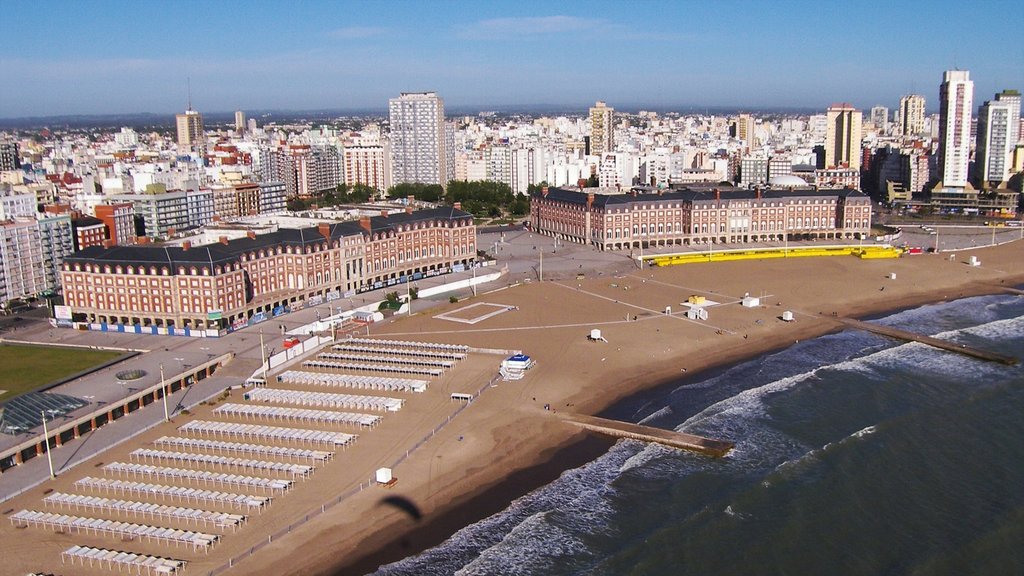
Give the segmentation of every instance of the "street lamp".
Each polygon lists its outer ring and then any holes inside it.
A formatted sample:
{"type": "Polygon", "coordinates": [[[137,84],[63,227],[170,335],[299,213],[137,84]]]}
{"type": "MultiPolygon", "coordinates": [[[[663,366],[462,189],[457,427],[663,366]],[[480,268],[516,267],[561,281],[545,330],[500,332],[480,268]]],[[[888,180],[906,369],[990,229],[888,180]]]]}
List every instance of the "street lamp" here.
{"type": "Polygon", "coordinates": [[[165,416],[165,421],[169,421],[169,415],[168,404],[167,399],[168,391],[164,374],[164,367],[162,363],[158,366],[160,370],[161,388],[163,400],[163,405],[165,416]]]}
{"type": "Polygon", "coordinates": [[[50,450],[46,415],[45,411],[41,411],[44,434],[44,442],[46,449],[48,463],[50,476],[51,479],[55,478],[55,474],[52,459],[51,450],[50,450]]]}

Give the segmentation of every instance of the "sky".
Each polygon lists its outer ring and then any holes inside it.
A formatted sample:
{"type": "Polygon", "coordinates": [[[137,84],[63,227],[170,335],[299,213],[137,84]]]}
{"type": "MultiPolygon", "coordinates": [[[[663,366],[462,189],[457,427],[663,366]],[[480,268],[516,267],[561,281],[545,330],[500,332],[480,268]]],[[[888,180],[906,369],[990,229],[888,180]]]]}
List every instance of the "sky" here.
{"type": "Polygon", "coordinates": [[[204,113],[240,110],[386,110],[387,100],[404,92],[437,91],[449,109],[495,110],[553,106],[584,110],[599,99],[620,110],[715,108],[762,110],[776,108],[824,109],[833,102],[849,102],[864,110],[879,104],[895,109],[902,94],[923,93],[931,110],[936,110],[943,70],[968,69],[975,84],[976,106],[1004,88],[1024,89],[1024,2],[999,0],[849,1],[843,3],[791,1],[550,1],[311,1],[40,0],[7,3],[0,66],[0,118],[84,114],[174,113],[186,109],[190,82],[192,107],[204,113]]]}

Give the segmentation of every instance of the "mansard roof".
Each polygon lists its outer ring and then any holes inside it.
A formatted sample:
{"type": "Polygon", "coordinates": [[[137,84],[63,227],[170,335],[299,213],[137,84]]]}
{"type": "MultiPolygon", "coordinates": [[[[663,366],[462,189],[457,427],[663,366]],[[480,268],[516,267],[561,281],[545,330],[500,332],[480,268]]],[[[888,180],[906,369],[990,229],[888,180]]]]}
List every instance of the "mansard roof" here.
{"type": "MultiPolygon", "coordinates": [[[[63,259],[68,263],[80,263],[145,266],[156,265],[166,265],[172,270],[178,265],[222,265],[238,262],[242,254],[285,246],[294,246],[302,250],[307,246],[318,245],[326,239],[319,226],[295,229],[285,228],[262,235],[232,239],[225,242],[192,247],[143,245],[103,247],[99,246],[89,247],[63,259]]],[[[442,207],[409,213],[403,212],[386,216],[370,217],[371,232],[377,233],[389,231],[402,224],[439,220],[443,221],[473,218],[470,213],[451,207],[442,207]]],[[[368,234],[359,221],[345,221],[328,224],[328,234],[332,242],[343,238],[368,234]]]]}

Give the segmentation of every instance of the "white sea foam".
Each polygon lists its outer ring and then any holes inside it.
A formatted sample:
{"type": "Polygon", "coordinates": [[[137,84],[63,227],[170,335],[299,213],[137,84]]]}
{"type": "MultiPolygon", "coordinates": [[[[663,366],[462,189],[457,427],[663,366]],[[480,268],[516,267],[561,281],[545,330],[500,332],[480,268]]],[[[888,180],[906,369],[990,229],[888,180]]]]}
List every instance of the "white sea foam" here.
{"type": "Polygon", "coordinates": [[[638,423],[644,424],[652,420],[670,415],[674,412],[672,405],[666,405],[666,406],[656,411],[644,418],[638,423]]]}
{"type": "MultiPolygon", "coordinates": [[[[784,351],[741,364],[716,376],[678,387],[673,393],[697,391],[696,396],[730,394],[677,425],[677,430],[737,441],[734,452],[710,466],[725,473],[754,474],[765,487],[774,483],[772,470],[788,473],[817,461],[824,454],[865,440],[878,432],[879,422],[812,450],[772,425],[769,397],[803,386],[812,386],[830,371],[857,373],[869,384],[891,385],[890,373],[907,373],[907,365],[914,366],[925,383],[932,375],[974,382],[1007,368],[932,349],[922,344],[901,344],[862,332],[850,331],[801,343],[784,351]],[[734,394],[730,391],[745,386],[751,388],[734,394]]],[[[695,471],[708,469],[709,461],[700,456],[634,441],[621,441],[597,460],[563,474],[557,481],[513,502],[505,511],[463,529],[432,551],[380,569],[380,574],[536,574],[557,572],[571,562],[573,573],[583,573],[589,562],[600,562],[601,550],[591,550],[588,536],[614,537],[615,507],[629,488],[651,480],[686,476],[695,471]],[[623,487],[623,495],[617,495],[616,485],[623,487]]],[[[947,325],[964,324],[966,319],[981,319],[985,324],[936,335],[952,339],[962,335],[989,340],[1019,339],[1024,330],[1024,318],[996,319],[1013,300],[1004,297],[943,304],[902,312],[879,322],[925,332],[948,318],[947,325]],[[987,312],[978,316],[977,308],[983,305],[987,312]]],[[[647,418],[669,418],[684,406],[667,404],[647,418]]],[[[745,516],[730,503],[723,512],[737,519],[745,516]]]]}

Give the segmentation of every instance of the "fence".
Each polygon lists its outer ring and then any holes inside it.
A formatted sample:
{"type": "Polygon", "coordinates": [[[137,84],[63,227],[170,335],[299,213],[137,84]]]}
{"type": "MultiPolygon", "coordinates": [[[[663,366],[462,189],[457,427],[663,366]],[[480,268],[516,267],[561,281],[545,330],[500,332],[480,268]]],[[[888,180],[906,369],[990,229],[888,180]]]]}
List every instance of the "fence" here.
{"type": "MultiPolygon", "coordinates": [[[[301,518],[272,534],[268,535],[267,539],[253,546],[249,550],[229,559],[228,562],[210,571],[207,576],[215,576],[225,572],[240,562],[251,556],[264,547],[281,538],[323,513],[351,497],[376,484],[374,478],[346,491],[307,513],[301,518]]],[[[407,459],[413,453],[438,433],[458,415],[473,403],[469,402],[461,405],[441,423],[436,426],[426,435],[392,463],[391,468],[396,468],[407,459]]],[[[478,389],[473,395],[474,400],[478,397],[489,387],[502,378],[496,374],[492,379],[478,389]]]]}

